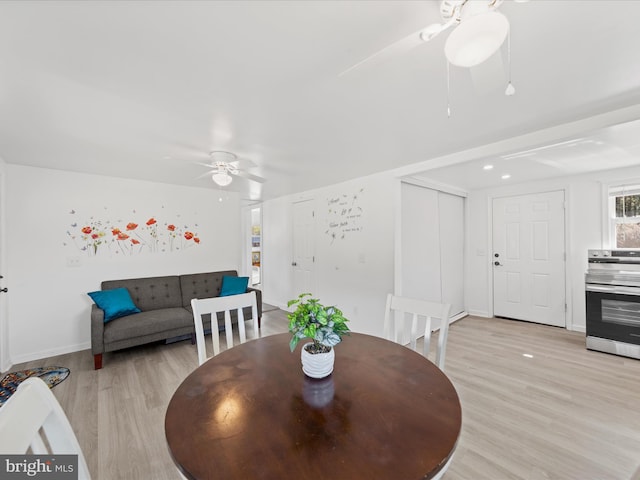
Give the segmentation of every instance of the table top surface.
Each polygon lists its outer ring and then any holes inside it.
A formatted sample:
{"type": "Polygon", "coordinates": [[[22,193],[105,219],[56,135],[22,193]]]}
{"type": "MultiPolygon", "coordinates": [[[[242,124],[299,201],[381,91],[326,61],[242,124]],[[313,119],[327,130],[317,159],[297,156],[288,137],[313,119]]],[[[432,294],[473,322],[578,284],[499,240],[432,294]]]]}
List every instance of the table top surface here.
{"type": "Polygon", "coordinates": [[[334,372],[328,377],[319,381],[305,376],[300,366],[300,345],[292,354],[289,350],[290,334],[268,336],[236,346],[212,358],[189,375],[174,393],[167,410],[165,421],[166,439],[174,461],[188,478],[205,479],[286,479],[290,478],[377,479],[409,479],[430,478],[439,472],[454,451],[461,427],[461,407],[455,389],[447,377],[432,363],[411,349],[377,337],[352,333],[336,346],[334,372]]]}

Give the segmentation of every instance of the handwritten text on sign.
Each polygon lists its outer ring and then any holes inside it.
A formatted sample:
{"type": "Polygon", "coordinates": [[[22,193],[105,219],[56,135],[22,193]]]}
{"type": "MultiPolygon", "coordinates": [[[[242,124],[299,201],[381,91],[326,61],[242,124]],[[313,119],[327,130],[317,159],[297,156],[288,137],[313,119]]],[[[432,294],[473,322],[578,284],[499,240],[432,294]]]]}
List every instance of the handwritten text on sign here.
{"type": "Polygon", "coordinates": [[[361,232],[363,228],[361,224],[363,210],[359,204],[361,195],[364,189],[360,189],[357,193],[350,195],[344,194],[335,196],[327,199],[328,214],[327,217],[327,228],[325,232],[330,238],[331,245],[337,239],[343,240],[349,234],[356,232],[361,232]]]}

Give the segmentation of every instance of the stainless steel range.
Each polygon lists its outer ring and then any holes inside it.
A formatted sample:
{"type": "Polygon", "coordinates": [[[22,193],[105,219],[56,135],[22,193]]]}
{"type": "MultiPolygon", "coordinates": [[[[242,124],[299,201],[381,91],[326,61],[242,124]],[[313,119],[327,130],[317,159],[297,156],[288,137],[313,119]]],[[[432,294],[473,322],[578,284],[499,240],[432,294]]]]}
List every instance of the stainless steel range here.
{"type": "Polygon", "coordinates": [[[588,270],[586,276],[586,345],[588,349],[640,359],[640,250],[588,250],[588,270]]]}

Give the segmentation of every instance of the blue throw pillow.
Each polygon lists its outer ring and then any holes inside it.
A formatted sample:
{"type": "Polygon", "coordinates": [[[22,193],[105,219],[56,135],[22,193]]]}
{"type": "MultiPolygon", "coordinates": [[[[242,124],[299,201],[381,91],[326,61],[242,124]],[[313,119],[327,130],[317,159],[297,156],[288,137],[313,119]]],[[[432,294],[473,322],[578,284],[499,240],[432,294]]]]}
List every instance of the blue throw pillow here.
{"type": "Polygon", "coordinates": [[[118,288],[110,290],[98,291],[88,293],[96,305],[104,311],[104,322],[106,323],[111,320],[132,314],[142,312],[136,306],[130,296],[129,291],[125,288],[118,288]]]}
{"type": "Polygon", "coordinates": [[[227,296],[246,293],[248,284],[249,277],[223,276],[222,285],[221,289],[220,296],[227,296]]]}

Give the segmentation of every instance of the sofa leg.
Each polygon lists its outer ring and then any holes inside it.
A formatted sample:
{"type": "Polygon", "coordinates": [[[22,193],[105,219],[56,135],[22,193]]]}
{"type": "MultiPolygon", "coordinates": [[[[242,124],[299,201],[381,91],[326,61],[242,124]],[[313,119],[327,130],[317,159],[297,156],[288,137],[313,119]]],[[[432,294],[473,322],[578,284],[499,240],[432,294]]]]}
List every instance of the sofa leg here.
{"type": "Polygon", "coordinates": [[[102,368],[102,366],[103,354],[97,354],[95,355],[94,356],[94,369],[97,370],[102,368]]]}
{"type": "Polygon", "coordinates": [[[260,330],[261,327],[261,318],[259,315],[258,320],[258,326],[260,330]]]}
{"type": "Polygon", "coordinates": [[[196,335],[197,334],[193,333],[191,335],[191,343],[192,345],[196,344],[196,335]]]}

